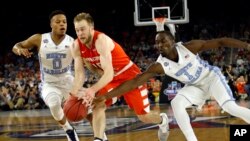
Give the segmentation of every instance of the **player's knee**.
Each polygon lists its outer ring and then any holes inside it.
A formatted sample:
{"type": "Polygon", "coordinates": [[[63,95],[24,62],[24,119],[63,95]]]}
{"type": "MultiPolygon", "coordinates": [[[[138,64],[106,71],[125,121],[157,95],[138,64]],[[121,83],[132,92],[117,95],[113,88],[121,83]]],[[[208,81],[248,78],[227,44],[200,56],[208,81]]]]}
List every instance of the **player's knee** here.
{"type": "Polygon", "coordinates": [[[93,109],[93,112],[101,111],[105,111],[106,110],[106,106],[105,102],[100,103],[97,107],[96,105],[93,109]]]}
{"type": "Polygon", "coordinates": [[[222,109],[226,112],[231,113],[231,110],[236,108],[237,107],[239,106],[233,101],[229,101],[225,102],[222,106],[222,109]]]}
{"type": "Polygon", "coordinates": [[[61,107],[61,98],[55,93],[51,93],[51,94],[47,96],[46,101],[47,99],[47,104],[49,108],[55,108],[59,106],[61,107]]]}
{"type": "Polygon", "coordinates": [[[179,107],[180,103],[181,102],[177,99],[180,99],[176,96],[173,100],[172,98],[171,105],[174,109],[174,107],[179,107]]]}
{"type": "Polygon", "coordinates": [[[59,96],[55,94],[52,94],[48,96],[47,100],[47,104],[50,110],[52,115],[54,118],[54,119],[58,121],[62,119],[64,115],[61,105],[61,100],[59,96]]]}
{"type": "Polygon", "coordinates": [[[183,109],[181,108],[186,108],[190,105],[192,104],[185,98],[186,97],[180,96],[177,95],[171,102],[171,106],[173,109],[174,110],[183,109]]]}

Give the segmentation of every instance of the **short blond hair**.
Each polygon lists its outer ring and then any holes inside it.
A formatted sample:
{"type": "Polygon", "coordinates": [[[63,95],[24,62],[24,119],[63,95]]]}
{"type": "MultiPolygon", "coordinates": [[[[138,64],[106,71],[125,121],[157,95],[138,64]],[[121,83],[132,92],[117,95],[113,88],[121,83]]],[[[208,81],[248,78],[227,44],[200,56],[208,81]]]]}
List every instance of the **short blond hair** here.
{"type": "Polygon", "coordinates": [[[90,25],[94,26],[94,21],[92,17],[89,13],[82,12],[80,13],[75,16],[73,21],[75,22],[73,23],[77,22],[81,22],[79,21],[86,20],[90,25]]]}

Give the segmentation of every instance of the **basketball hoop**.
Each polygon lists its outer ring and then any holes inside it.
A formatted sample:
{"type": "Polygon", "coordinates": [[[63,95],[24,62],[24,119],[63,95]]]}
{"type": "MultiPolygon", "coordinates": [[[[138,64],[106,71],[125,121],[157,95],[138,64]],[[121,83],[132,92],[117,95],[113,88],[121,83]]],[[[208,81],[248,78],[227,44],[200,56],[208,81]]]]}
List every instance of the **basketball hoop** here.
{"type": "Polygon", "coordinates": [[[135,26],[144,26],[155,25],[154,19],[156,18],[154,17],[165,17],[167,18],[167,22],[164,24],[184,24],[189,22],[189,12],[187,4],[188,3],[187,1],[189,0],[160,0],[162,1],[156,0],[134,0],[135,9],[134,14],[134,22],[135,26]],[[151,10],[151,15],[150,13],[151,10]]]}
{"type": "Polygon", "coordinates": [[[165,17],[156,17],[158,18],[154,18],[153,21],[156,22],[163,23],[163,25],[166,21],[167,23],[167,18],[165,17]]]}
{"type": "Polygon", "coordinates": [[[173,36],[175,36],[176,30],[175,31],[175,26],[176,25],[167,23],[167,18],[165,17],[156,17],[158,18],[154,18],[153,20],[156,25],[156,30],[157,32],[164,31],[164,24],[166,23],[168,24],[166,24],[170,31],[173,36]]]}
{"type": "Polygon", "coordinates": [[[164,31],[164,25],[167,21],[167,18],[165,17],[156,17],[158,18],[153,18],[153,20],[155,24],[157,29],[156,30],[158,33],[160,31],[164,31]]]}

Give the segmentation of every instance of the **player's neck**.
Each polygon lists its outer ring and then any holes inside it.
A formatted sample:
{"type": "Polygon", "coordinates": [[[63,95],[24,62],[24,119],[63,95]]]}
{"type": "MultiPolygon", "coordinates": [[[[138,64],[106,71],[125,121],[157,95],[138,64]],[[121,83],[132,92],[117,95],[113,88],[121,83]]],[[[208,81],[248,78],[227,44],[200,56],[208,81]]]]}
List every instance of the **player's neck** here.
{"type": "Polygon", "coordinates": [[[168,58],[173,61],[176,62],[178,62],[179,58],[178,53],[176,49],[173,49],[173,50],[171,54],[169,54],[168,58]]]}
{"type": "Polygon", "coordinates": [[[91,49],[94,43],[93,41],[93,37],[92,35],[90,39],[89,37],[89,41],[85,43],[86,47],[90,49],[90,47],[91,49]]]}
{"type": "Polygon", "coordinates": [[[51,38],[56,45],[60,44],[63,39],[64,39],[65,35],[66,34],[62,35],[56,35],[52,33],[51,34],[51,38]]]}

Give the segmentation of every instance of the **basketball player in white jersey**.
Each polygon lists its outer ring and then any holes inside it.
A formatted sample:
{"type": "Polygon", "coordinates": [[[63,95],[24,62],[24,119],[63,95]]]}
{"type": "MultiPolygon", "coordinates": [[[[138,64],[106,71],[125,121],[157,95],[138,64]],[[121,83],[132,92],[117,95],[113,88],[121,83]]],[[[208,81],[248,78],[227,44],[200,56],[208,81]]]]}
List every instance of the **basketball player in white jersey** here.
{"type": "Polygon", "coordinates": [[[65,131],[68,139],[68,141],[79,141],[79,139],[74,128],[69,124],[64,115],[62,107],[63,100],[67,99],[71,86],[73,82],[73,76],[71,72],[71,67],[73,59],[71,54],[70,47],[74,40],[72,37],[66,34],[67,28],[67,20],[64,11],[56,10],[51,13],[49,17],[52,30],[51,32],[42,34],[35,34],[23,41],[15,44],[12,50],[17,55],[22,55],[26,57],[30,57],[33,53],[29,51],[29,49],[36,48],[38,52],[39,62],[40,62],[41,80],[41,96],[47,106],[48,106],[53,117],[65,131]]]}
{"type": "MultiPolygon", "coordinates": [[[[213,96],[222,108],[225,111],[232,115],[240,118],[249,124],[250,122],[250,109],[237,105],[234,100],[232,93],[223,75],[218,67],[210,65],[199,57],[198,53],[205,50],[214,49],[221,47],[229,47],[242,48],[250,50],[250,44],[231,38],[220,38],[209,40],[192,40],[186,43],[178,42],[176,43],[173,35],[167,31],[161,31],[156,34],[155,42],[160,54],[156,62],[150,65],[147,70],[133,79],[125,82],[123,84],[109,92],[105,95],[95,98],[93,102],[94,107],[101,106],[106,99],[119,96],[143,84],[156,75],[161,75],[159,74],[167,75],[176,79],[185,84],[183,88],[179,90],[175,98],[170,102],[177,122],[180,128],[188,141],[197,141],[197,139],[190,123],[190,119],[186,110],[186,108],[196,105],[200,107],[203,105],[208,97],[213,96]]],[[[157,29],[164,29],[164,25],[161,27],[157,27],[157,29]]]]}

